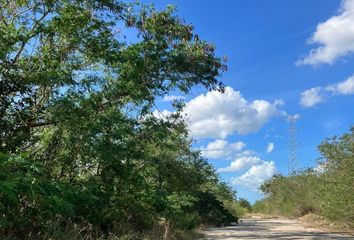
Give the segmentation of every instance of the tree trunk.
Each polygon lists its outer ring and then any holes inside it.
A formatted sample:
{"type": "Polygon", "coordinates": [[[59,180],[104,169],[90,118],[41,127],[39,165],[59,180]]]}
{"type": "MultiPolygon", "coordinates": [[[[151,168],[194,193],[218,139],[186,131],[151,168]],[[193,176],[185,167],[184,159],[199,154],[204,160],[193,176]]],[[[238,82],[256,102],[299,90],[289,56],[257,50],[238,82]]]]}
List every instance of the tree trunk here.
{"type": "Polygon", "coordinates": [[[172,240],[172,231],[170,221],[167,220],[164,225],[165,232],[164,233],[164,238],[162,239],[167,240],[172,240]]]}

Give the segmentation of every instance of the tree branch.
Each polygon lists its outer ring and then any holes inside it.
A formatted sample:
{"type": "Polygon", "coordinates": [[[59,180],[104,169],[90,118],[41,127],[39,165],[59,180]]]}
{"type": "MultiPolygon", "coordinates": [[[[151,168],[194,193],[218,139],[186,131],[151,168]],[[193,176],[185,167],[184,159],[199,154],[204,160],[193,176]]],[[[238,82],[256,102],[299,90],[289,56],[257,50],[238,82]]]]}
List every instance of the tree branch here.
{"type": "Polygon", "coordinates": [[[48,122],[31,122],[26,125],[27,129],[28,128],[43,127],[44,126],[54,125],[58,123],[54,121],[50,121],[48,122]]]}
{"type": "Polygon", "coordinates": [[[27,37],[23,40],[20,48],[17,53],[12,62],[12,64],[15,64],[18,60],[26,45],[28,41],[32,38],[38,34],[36,33],[32,33],[39,23],[50,13],[52,6],[50,6],[47,11],[45,11],[41,17],[37,20],[35,21],[30,30],[27,37]]]}

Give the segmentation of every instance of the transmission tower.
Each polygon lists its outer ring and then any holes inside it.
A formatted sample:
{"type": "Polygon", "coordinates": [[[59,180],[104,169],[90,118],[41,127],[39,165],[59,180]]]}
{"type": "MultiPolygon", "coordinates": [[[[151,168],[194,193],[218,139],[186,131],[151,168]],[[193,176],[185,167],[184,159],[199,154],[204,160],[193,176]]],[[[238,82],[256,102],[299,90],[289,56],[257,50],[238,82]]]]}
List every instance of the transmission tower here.
{"type": "Polygon", "coordinates": [[[288,168],[289,174],[295,174],[298,169],[298,159],[297,146],[298,148],[297,139],[297,134],[296,121],[298,120],[298,116],[297,114],[292,116],[291,115],[288,117],[289,127],[289,152],[288,168]]]}

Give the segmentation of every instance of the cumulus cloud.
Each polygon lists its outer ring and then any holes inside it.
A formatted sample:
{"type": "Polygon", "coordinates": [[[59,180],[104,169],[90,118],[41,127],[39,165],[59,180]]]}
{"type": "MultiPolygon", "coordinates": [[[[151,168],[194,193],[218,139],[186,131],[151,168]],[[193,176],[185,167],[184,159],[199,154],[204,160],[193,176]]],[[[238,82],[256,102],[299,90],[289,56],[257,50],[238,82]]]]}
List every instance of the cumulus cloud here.
{"type": "Polygon", "coordinates": [[[274,149],[274,143],[273,142],[269,142],[267,146],[266,151],[267,153],[271,153],[274,149]]]}
{"type": "MultiPolygon", "coordinates": [[[[354,94],[354,74],[346,80],[342,82],[341,82],[331,85],[328,86],[325,88],[327,92],[328,91],[332,92],[333,94],[340,95],[350,95],[354,94]]],[[[354,26],[354,21],[353,24],[354,26]]]]}
{"type": "Polygon", "coordinates": [[[234,156],[236,158],[246,157],[249,156],[257,154],[254,152],[256,151],[250,150],[244,150],[244,151],[236,153],[234,156]]]}
{"type": "Polygon", "coordinates": [[[335,62],[338,58],[346,56],[354,52],[354,0],[344,0],[339,14],[330,18],[326,21],[319,24],[318,25],[315,32],[309,40],[309,44],[319,44],[320,46],[316,48],[311,50],[309,54],[303,59],[298,61],[297,64],[303,64],[314,65],[324,63],[331,64],[335,62]]]}
{"type": "Polygon", "coordinates": [[[216,159],[221,158],[228,158],[233,155],[236,154],[240,153],[242,150],[246,145],[245,143],[240,141],[233,143],[228,143],[227,141],[220,139],[218,139],[214,141],[209,143],[206,147],[201,147],[201,151],[203,156],[208,158],[212,158],[216,159]]]}
{"type": "Polygon", "coordinates": [[[253,190],[257,190],[263,182],[271,178],[277,171],[275,164],[273,161],[267,162],[269,161],[262,161],[262,163],[257,165],[252,166],[250,169],[240,176],[236,177],[235,177],[231,180],[231,184],[234,186],[245,186],[250,188],[253,190]]]}
{"type": "Polygon", "coordinates": [[[186,99],[185,98],[184,96],[176,95],[167,95],[163,97],[163,101],[167,102],[171,101],[180,100],[186,99]]]}
{"type": "Polygon", "coordinates": [[[231,162],[230,166],[223,168],[218,169],[218,172],[222,173],[229,172],[237,172],[246,168],[249,167],[253,166],[253,165],[261,163],[262,161],[259,157],[253,156],[246,156],[244,157],[236,158],[235,160],[231,162]]]}
{"type": "Polygon", "coordinates": [[[237,91],[230,87],[226,87],[224,94],[217,91],[207,92],[209,93],[200,95],[188,102],[186,104],[184,111],[187,117],[187,121],[189,125],[189,129],[192,136],[198,138],[225,138],[233,133],[244,134],[255,132],[261,128],[269,119],[282,113],[277,108],[283,104],[283,101],[278,100],[273,103],[263,100],[256,100],[249,102],[237,91]]]}
{"type": "Polygon", "coordinates": [[[236,187],[242,185],[251,188],[252,190],[256,189],[266,180],[272,177],[277,171],[276,167],[273,161],[266,161],[260,158],[254,151],[250,150],[242,150],[245,146],[244,142],[230,143],[221,139],[215,141],[208,144],[207,147],[203,147],[202,150],[204,156],[208,155],[209,157],[216,158],[227,156],[229,157],[232,156],[234,160],[227,166],[223,168],[219,168],[217,171],[220,173],[234,173],[237,175],[231,179],[231,184],[236,187]]]}
{"type": "Polygon", "coordinates": [[[301,93],[300,105],[304,106],[305,107],[311,107],[319,103],[323,102],[327,99],[330,98],[330,94],[328,94],[329,92],[333,95],[353,95],[354,93],[354,73],[353,75],[344,81],[329,85],[325,87],[317,87],[311,88],[306,90],[301,93]]]}
{"type": "Polygon", "coordinates": [[[257,190],[262,183],[266,180],[272,177],[277,171],[274,161],[266,161],[257,156],[256,157],[254,151],[250,154],[237,157],[231,162],[229,166],[223,168],[219,168],[218,171],[220,173],[236,173],[238,176],[231,178],[231,184],[236,187],[237,186],[244,186],[249,188],[253,190],[257,190]]]}
{"type": "Polygon", "coordinates": [[[313,88],[303,91],[301,94],[300,104],[304,107],[311,107],[315,105],[324,101],[324,97],[321,92],[322,91],[321,87],[316,87],[314,88],[313,88]]]}

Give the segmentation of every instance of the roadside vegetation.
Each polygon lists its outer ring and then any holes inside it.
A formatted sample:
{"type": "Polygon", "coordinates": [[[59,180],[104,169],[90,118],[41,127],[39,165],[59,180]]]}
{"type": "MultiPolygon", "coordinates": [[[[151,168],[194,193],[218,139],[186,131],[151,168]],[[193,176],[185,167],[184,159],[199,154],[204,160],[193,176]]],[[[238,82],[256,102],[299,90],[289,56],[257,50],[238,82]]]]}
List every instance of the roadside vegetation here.
{"type": "Polygon", "coordinates": [[[260,189],[266,194],[266,198],[255,203],[253,207],[254,211],[274,215],[280,215],[288,217],[299,217],[308,214],[314,214],[321,217],[328,222],[337,225],[350,231],[354,231],[354,130],[354,126],[350,131],[340,136],[325,140],[318,148],[322,156],[319,162],[319,169],[310,169],[298,172],[286,177],[286,176],[277,175],[262,185],[260,189]]]}
{"type": "Polygon", "coordinates": [[[160,12],[153,7],[112,0],[15,0],[0,2],[0,199],[0,239],[160,239],[187,238],[190,231],[201,225],[220,225],[234,221],[245,211],[236,198],[235,193],[221,181],[213,168],[197,151],[193,150],[186,126],[181,116],[182,102],[174,102],[175,113],[168,115],[156,114],[155,100],[176,91],[186,94],[195,86],[222,91],[224,85],[217,79],[226,67],[222,59],[215,56],[213,45],[200,39],[193,31],[193,27],[177,17],[172,6],[160,12]]]}

